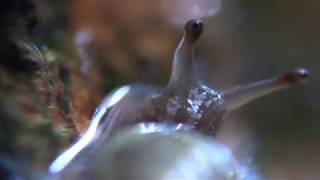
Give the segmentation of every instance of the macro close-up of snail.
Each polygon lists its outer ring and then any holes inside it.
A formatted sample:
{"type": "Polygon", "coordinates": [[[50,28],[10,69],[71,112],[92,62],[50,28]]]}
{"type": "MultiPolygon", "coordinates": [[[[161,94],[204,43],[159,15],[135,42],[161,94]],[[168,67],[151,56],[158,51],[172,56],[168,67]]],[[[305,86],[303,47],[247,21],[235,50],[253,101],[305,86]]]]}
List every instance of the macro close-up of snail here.
{"type": "Polygon", "coordinates": [[[231,152],[223,145],[215,141],[215,137],[226,113],[230,112],[258,98],[277,91],[291,87],[307,79],[309,75],[308,69],[300,68],[293,70],[272,78],[227,89],[221,90],[210,87],[200,80],[194,67],[194,51],[204,29],[204,23],[198,19],[186,22],[182,39],[175,51],[171,74],[168,84],[162,88],[154,85],[146,84],[132,84],[123,86],[115,90],[106,96],[93,115],[88,128],[77,142],[60,154],[52,163],[49,168],[49,173],[58,179],[86,179],[90,177],[94,179],[169,179],[179,178],[186,179],[247,179],[241,173],[238,165],[231,152]]]}
{"type": "Polygon", "coordinates": [[[318,95],[320,91],[320,57],[319,34],[320,1],[303,1],[279,0],[258,1],[244,0],[234,1],[212,0],[84,0],[70,1],[40,0],[2,0],[0,8],[0,128],[0,180],[175,180],[313,180],[320,179],[318,163],[320,159],[320,119],[318,95]]]}

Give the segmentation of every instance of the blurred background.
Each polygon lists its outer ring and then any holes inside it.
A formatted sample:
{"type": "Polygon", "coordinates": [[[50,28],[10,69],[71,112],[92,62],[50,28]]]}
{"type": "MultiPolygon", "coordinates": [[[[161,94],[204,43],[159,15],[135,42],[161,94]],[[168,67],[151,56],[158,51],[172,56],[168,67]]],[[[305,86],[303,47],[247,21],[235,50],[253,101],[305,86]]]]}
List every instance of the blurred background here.
{"type": "Polygon", "coordinates": [[[17,161],[33,165],[29,167],[41,172],[57,154],[87,128],[91,114],[104,96],[113,89],[122,85],[137,82],[165,85],[169,78],[174,51],[183,33],[183,25],[188,19],[201,17],[205,25],[204,33],[199,42],[195,53],[197,72],[202,81],[215,88],[222,89],[271,77],[298,67],[308,68],[311,72],[311,77],[308,83],[260,99],[228,115],[218,133],[218,138],[232,149],[241,163],[248,164],[265,179],[318,179],[320,175],[318,163],[320,159],[320,121],[319,117],[320,67],[320,24],[318,23],[320,2],[313,0],[263,0],[257,1],[251,0],[113,0],[33,0],[3,1],[1,22],[5,28],[0,33],[2,41],[1,45],[0,92],[1,103],[0,154],[4,165],[17,161]]]}

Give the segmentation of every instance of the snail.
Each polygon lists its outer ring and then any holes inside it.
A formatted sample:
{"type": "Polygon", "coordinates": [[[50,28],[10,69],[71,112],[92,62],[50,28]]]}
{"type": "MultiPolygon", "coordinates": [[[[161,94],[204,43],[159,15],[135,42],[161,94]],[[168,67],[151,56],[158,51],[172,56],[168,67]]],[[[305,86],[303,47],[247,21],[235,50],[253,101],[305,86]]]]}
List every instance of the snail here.
{"type": "Polygon", "coordinates": [[[214,137],[221,121],[226,113],[238,108],[243,105],[267,94],[291,87],[305,80],[309,75],[308,70],[301,68],[288,72],[276,77],[246,85],[241,85],[230,89],[219,91],[211,88],[200,81],[197,76],[193,65],[194,61],[193,56],[196,43],[203,32],[204,26],[201,20],[190,20],[185,25],[185,31],[182,39],[175,51],[171,76],[168,84],[163,89],[152,85],[128,85],[119,88],[106,97],[97,109],[92,118],[91,123],[86,133],[72,146],[59,156],[49,167],[49,172],[54,174],[58,173],[68,165],[77,154],[91,144],[97,144],[106,142],[118,131],[124,128],[140,123],[160,123],[179,124],[189,127],[189,131],[196,131],[205,135],[214,137]]]}

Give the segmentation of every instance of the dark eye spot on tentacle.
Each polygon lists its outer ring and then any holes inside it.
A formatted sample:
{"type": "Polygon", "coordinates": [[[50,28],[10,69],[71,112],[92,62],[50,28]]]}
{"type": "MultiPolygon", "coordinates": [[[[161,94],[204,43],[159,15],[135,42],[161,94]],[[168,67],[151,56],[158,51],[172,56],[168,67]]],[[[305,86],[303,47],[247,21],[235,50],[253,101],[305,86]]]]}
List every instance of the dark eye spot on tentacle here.
{"type": "Polygon", "coordinates": [[[293,71],[287,73],[280,79],[280,83],[281,82],[292,84],[295,84],[299,82],[308,78],[310,74],[308,70],[303,68],[298,68],[300,69],[297,69],[293,71]]]}
{"type": "Polygon", "coordinates": [[[308,78],[310,74],[308,70],[303,68],[300,68],[296,70],[296,72],[298,75],[299,76],[302,78],[308,78]]]}
{"type": "Polygon", "coordinates": [[[204,28],[203,24],[201,20],[197,19],[198,20],[190,20],[186,23],[185,28],[186,35],[189,40],[194,41],[198,39],[202,33],[203,32],[203,28],[204,28]]]}
{"type": "Polygon", "coordinates": [[[201,21],[199,20],[197,20],[193,22],[193,27],[196,28],[202,28],[203,25],[201,21]]]}

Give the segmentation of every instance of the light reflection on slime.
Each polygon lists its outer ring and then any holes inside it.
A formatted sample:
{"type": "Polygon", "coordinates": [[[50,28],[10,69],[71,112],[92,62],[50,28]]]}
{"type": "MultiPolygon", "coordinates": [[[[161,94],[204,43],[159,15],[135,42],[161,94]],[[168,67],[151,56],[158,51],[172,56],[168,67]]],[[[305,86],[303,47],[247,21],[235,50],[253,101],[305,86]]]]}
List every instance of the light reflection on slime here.
{"type": "Polygon", "coordinates": [[[97,132],[97,129],[100,122],[102,118],[105,114],[107,110],[118,102],[124,97],[125,97],[130,90],[130,86],[123,86],[109,96],[108,96],[103,100],[101,105],[97,108],[93,116],[90,124],[88,129],[82,137],[72,146],[56,158],[51,164],[48,169],[49,173],[54,174],[58,173],[66,167],[78,153],[88,145],[94,139],[97,132]]]}

